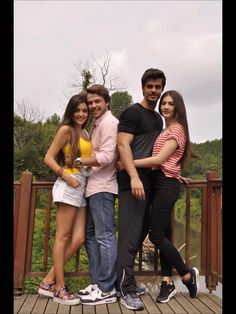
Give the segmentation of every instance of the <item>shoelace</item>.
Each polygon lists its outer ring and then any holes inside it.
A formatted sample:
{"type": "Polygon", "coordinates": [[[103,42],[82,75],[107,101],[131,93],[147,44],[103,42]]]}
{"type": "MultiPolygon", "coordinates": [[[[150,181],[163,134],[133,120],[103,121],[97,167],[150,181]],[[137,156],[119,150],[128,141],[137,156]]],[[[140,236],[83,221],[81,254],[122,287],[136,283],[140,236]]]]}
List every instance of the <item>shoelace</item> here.
{"type": "Polygon", "coordinates": [[[47,283],[42,282],[40,285],[42,288],[51,289],[54,285],[54,290],[55,288],[55,281],[53,281],[53,282],[49,284],[47,283]]]}
{"type": "Polygon", "coordinates": [[[64,286],[60,288],[60,289],[56,291],[56,297],[62,298],[66,297],[69,298],[73,298],[74,296],[71,292],[70,294],[68,288],[65,284],[64,286]],[[62,292],[62,297],[61,295],[62,292]]]}
{"type": "Polygon", "coordinates": [[[132,299],[137,298],[137,296],[135,292],[131,292],[130,295],[132,299]]]}

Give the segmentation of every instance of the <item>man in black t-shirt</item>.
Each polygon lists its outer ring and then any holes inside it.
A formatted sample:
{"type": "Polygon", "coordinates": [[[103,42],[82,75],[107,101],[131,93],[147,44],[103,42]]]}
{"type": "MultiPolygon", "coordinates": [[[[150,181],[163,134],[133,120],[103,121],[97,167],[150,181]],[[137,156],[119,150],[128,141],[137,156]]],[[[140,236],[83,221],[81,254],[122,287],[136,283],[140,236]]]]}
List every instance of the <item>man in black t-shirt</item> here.
{"type": "Polygon", "coordinates": [[[139,299],[140,289],[136,285],[134,274],[134,264],[139,245],[142,241],[148,230],[149,198],[150,182],[149,178],[150,168],[135,168],[133,160],[151,156],[153,144],[156,138],[162,130],[163,126],[163,122],[161,116],[155,110],[159,98],[164,89],[166,81],[164,73],[160,70],[151,68],[145,71],[141,79],[143,95],[144,97],[142,101],[126,108],[120,116],[118,128],[118,147],[121,161],[125,170],[118,171],[118,183],[119,215],[118,238],[118,271],[117,288],[121,294],[121,303],[129,309],[134,310],[140,310],[144,308],[143,302],[139,299]]]}

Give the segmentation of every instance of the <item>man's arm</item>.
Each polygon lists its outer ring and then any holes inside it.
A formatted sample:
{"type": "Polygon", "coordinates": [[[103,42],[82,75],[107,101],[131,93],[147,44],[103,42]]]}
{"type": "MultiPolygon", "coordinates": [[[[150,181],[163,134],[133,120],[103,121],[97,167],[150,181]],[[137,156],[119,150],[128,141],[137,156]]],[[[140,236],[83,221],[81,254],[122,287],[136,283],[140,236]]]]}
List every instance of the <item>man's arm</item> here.
{"type": "Polygon", "coordinates": [[[167,140],[163,147],[162,147],[160,153],[159,151],[158,155],[141,159],[137,160],[134,161],[134,165],[137,167],[144,168],[150,168],[154,166],[160,166],[167,160],[168,160],[171,155],[175,152],[178,147],[178,144],[176,140],[172,138],[168,140],[167,140]]]}
{"type": "Polygon", "coordinates": [[[96,157],[96,155],[93,155],[89,157],[84,157],[80,158],[80,160],[82,164],[82,165],[90,167],[99,166],[100,166],[100,165],[97,160],[96,157]]]}
{"type": "Polygon", "coordinates": [[[135,167],[132,152],[130,146],[133,140],[133,135],[128,133],[123,132],[119,132],[117,137],[118,151],[119,149],[120,158],[122,162],[124,169],[126,170],[130,177],[131,190],[133,195],[137,198],[143,200],[141,199],[145,199],[145,193],[142,182],[139,177],[138,173],[135,167]]]}
{"type": "Polygon", "coordinates": [[[90,157],[86,157],[80,158],[81,164],[90,167],[98,166],[105,167],[113,163],[114,161],[117,157],[117,130],[118,120],[116,121],[112,120],[108,120],[107,122],[102,125],[102,129],[100,135],[99,149],[97,149],[96,153],[90,157]]]}

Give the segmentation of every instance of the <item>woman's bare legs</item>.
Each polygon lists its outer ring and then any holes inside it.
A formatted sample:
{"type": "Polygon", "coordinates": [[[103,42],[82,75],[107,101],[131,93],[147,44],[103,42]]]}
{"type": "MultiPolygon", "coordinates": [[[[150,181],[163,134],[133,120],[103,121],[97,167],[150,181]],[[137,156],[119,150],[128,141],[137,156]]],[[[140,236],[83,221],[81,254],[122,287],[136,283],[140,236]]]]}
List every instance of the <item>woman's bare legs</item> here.
{"type": "MultiPolygon", "coordinates": [[[[78,249],[84,242],[85,237],[86,217],[86,208],[84,207],[79,207],[81,208],[76,208],[75,215],[75,216],[72,222],[72,228],[70,240],[66,242],[65,254],[64,259],[64,264],[65,265],[67,261],[71,258],[78,249]]],[[[48,273],[45,277],[43,281],[48,284],[53,282],[55,279],[55,275],[54,266],[52,266],[48,273]]],[[[64,267],[63,265],[63,270],[64,272],[64,267]]]]}

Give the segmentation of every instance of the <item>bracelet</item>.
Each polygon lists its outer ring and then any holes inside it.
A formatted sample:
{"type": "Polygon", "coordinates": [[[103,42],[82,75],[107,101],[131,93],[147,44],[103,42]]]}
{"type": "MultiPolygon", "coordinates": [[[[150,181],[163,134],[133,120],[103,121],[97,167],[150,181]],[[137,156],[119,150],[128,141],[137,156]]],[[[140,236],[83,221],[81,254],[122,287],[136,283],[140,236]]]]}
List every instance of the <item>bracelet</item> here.
{"type": "Polygon", "coordinates": [[[60,167],[57,172],[57,174],[60,178],[61,177],[64,170],[63,167],[60,167]]]}

